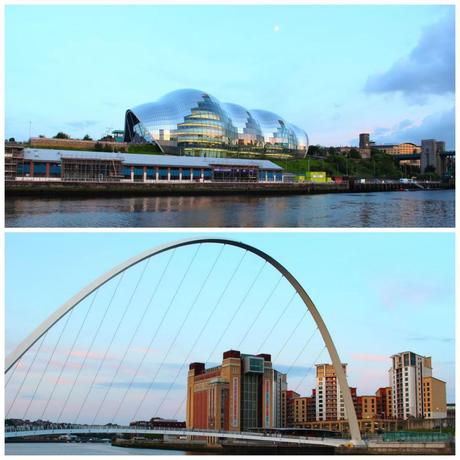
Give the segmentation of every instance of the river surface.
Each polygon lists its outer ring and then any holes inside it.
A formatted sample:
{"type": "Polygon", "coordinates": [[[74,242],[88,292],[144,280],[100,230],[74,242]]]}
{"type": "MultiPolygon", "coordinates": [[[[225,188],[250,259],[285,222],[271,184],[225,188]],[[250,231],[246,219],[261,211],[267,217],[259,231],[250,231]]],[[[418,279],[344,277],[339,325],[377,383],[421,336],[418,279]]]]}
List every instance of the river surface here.
{"type": "Polygon", "coordinates": [[[115,447],[108,443],[7,443],[5,446],[5,454],[8,455],[186,455],[193,454],[189,452],[158,449],[124,448],[120,447],[115,447]]]}
{"type": "Polygon", "coordinates": [[[63,199],[24,197],[10,197],[6,198],[5,215],[6,227],[455,227],[455,190],[433,190],[428,191],[406,191],[363,193],[347,193],[312,195],[266,196],[202,196],[63,199]]]}

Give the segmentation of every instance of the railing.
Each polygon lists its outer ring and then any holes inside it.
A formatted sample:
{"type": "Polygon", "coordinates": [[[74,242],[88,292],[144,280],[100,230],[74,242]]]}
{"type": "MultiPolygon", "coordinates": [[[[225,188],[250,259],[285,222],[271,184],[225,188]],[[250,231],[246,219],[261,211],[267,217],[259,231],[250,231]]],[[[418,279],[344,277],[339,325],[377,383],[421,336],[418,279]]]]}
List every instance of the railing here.
{"type": "Polygon", "coordinates": [[[180,435],[189,435],[215,437],[228,437],[252,439],[257,438],[262,439],[282,441],[293,443],[297,442],[303,444],[307,443],[340,445],[349,442],[349,439],[329,438],[322,436],[297,436],[278,433],[242,432],[231,432],[222,430],[202,429],[188,429],[168,427],[156,428],[138,428],[129,426],[115,425],[86,425],[58,424],[53,426],[45,425],[37,425],[5,426],[5,433],[24,433],[45,432],[39,435],[52,434],[64,434],[81,430],[90,433],[98,430],[108,433],[138,433],[142,434],[171,432],[180,435]]]}

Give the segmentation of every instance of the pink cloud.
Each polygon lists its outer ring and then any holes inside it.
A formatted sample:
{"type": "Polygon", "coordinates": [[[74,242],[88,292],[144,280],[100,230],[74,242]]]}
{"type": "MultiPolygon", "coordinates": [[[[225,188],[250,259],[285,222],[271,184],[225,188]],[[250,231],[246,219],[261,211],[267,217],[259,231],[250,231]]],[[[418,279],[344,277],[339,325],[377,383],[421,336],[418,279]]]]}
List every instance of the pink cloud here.
{"type": "Polygon", "coordinates": [[[378,388],[387,386],[389,385],[388,378],[388,374],[381,369],[357,368],[353,371],[353,376],[350,376],[348,380],[351,386],[356,386],[358,395],[365,395],[367,394],[374,395],[378,388]]]}
{"type": "MultiPolygon", "coordinates": [[[[72,379],[66,379],[65,377],[61,377],[55,382],[59,385],[72,385],[73,381],[72,379]]],[[[54,381],[53,384],[55,383],[54,381]]]]}
{"type": "Polygon", "coordinates": [[[386,280],[381,280],[380,285],[377,287],[381,303],[385,308],[392,309],[402,306],[419,307],[423,307],[426,302],[430,302],[439,299],[444,293],[440,286],[431,281],[428,281],[424,283],[415,282],[411,282],[407,280],[401,280],[390,279],[386,280]]]}
{"type": "MultiPolygon", "coordinates": [[[[89,359],[96,360],[100,360],[104,359],[104,354],[104,353],[96,351],[80,350],[74,350],[71,352],[71,356],[84,358],[89,359]]],[[[105,358],[106,359],[113,359],[115,358],[109,356],[109,353],[105,358]]]]}

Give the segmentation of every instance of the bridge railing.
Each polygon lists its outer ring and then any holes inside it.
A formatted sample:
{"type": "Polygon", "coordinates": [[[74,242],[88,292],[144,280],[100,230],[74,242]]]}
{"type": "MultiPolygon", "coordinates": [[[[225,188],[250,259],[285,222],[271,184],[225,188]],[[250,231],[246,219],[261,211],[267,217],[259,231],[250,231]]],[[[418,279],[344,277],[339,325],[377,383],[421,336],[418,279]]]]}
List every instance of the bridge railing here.
{"type": "Polygon", "coordinates": [[[57,431],[62,432],[62,430],[83,430],[87,429],[88,431],[97,430],[106,430],[112,432],[117,430],[121,432],[128,431],[135,433],[148,431],[153,432],[162,432],[166,431],[177,432],[181,432],[185,434],[201,433],[205,432],[215,434],[217,438],[220,434],[230,434],[245,436],[268,437],[293,439],[310,440],[324,439],[324,436],[303,436],[280,433],[261,432],[235,431],[230,432],[223,430],[203,429],[164,427],[137,427],[118,425],[86,425],[64,424],[45,424],[43,425],[27,425],[5,426],[5,432],[23,432],[46,431],[52,432],[57,431]]]}

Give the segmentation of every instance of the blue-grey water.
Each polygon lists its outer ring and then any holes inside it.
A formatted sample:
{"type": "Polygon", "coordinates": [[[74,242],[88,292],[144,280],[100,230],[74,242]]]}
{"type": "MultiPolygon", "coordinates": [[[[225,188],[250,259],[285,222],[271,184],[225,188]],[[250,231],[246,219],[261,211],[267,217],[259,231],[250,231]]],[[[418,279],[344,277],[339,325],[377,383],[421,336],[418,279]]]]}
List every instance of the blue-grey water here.
{"type": "Polygon", "coordinates": [[[20,197],[10,197],[6,198],[5,217],[7,227],[455,227],[455,190],[432,190],[428,191],[409,191],[282,196],[206,196],[64,199],[20,197]]]}
{"type": "Polygon", "coordinates": [[[177,451],[158,449],[124,448],[120,447],[115,447],[108,443],[7,443],[5,446],[5,454],[8,455],[185,455],[191,454],[183,451],[177,451]]]}

